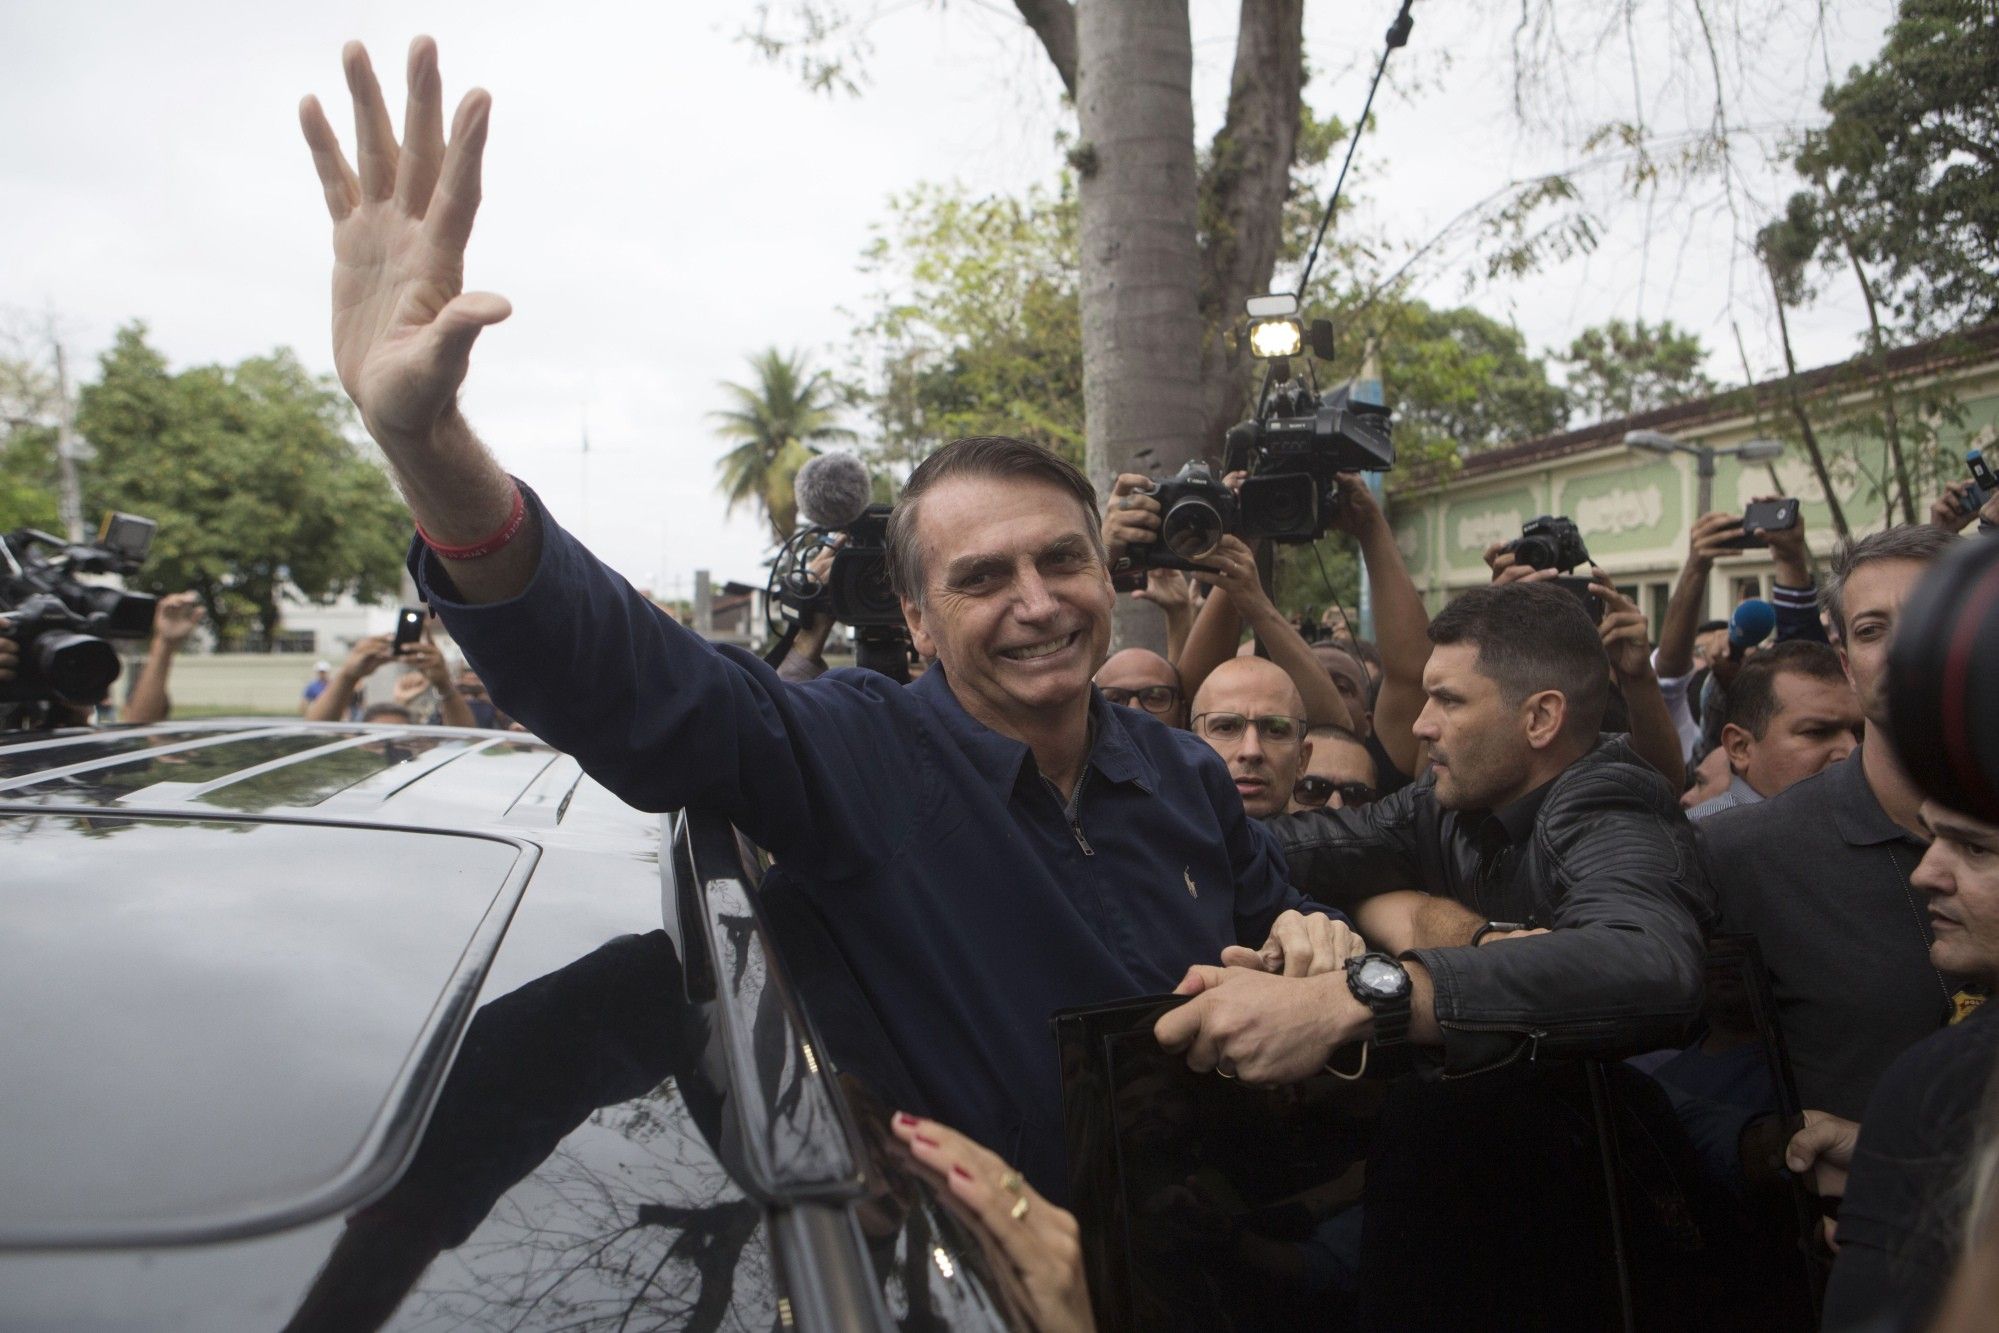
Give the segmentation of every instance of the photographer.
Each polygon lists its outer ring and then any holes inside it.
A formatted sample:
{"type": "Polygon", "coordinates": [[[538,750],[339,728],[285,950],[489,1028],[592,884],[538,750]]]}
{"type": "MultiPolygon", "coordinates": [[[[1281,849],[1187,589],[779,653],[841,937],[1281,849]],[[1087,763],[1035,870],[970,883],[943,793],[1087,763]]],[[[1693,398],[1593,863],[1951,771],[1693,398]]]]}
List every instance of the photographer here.
{"type": "Polygon", "coordinates": [[[1422,752],[1412,728],[1425,703],[1423,673],[1430,654],[1429,617],[1390,526],[1373,494],[1356,473],[1338,473],[1338,497],[1332,527],[1353,537],[1362,555],[1369,584],[1377,643],[1348,639],[1343,646],[1367,670],[1366,653],[1378,648],[1378,666],[1372,684],[1368,737],[1386,790],[1400,789],[1422,768],[1422,752]]]}
{"type": "Polygon", "coordinates": [[[1425,677],[1429,700],[1414,732],[1430,747],[1431,771],[1402,792],[1358,809],[1323,809],[1273,819],[1296,885],[1346,907],[1366,939],[1408,977],[1404,1004],[1383,1000],[1396,1020],[1392,1037],[1337,972],[1298,981],[1215,967],[1195,968],[1181,985],[1198,999],[1160,1019],[1158,1035],[1197,1069],[1231,1065],[1244,1080],[1285,1084],[1318,1070],[1336,1047],[1372,1035],[1385,1056],[1404,1030],[1429,1066],[1451,1076],[1502,1067],[1532,1048],[1537,1056],[1617,1055],[1672,1041],[1698,1010],[1706,890],[1691,868],[1689,837],[1668,784],[1620,739],[1598,737],[1610,677],[1601,638],[1572,596],[1535,582],[1466,592],[1437,616],[1427,632],[1435,647],[1425,677]]]}
{"type": "MultiPolygon", "coordinates": [[[[436,702],[436,725],[473,728],[492,723],[482,723],[475,712],[472,701],[455,679],[441,651],[427,638],[407,647],[399,659],[409,667],[395,683],[391,707],[402,710],[404,723],[415,719],[415,703],[427,692],[434,694],[436,702]]],[[[362,721],[398,720],[386,715],[376,715],[376,710],[386,706],[378,704],[364,710],[362,721]]],[[[472,675],[472,685],[483,694],[476,677],[472,675]]]]}
{"type": "MultiPolygon", "coordinates": [[[[316,101],[301,111],[335,225],[334,356],[342,381],[397,477],[419,526],[410,570],[504,709],[631,805],[656,812],[698,805],[722,814],[778,861],[777,875],[812,908],[863,990],[925,1114],[935,1114],[1010,1160],[1051,1200],[1066,1194],[1059,1072],[1048,1053],[1048,1019],[1055,1010],[1167,989],[1193,960],[1236,944],[1263,949],[1302,921],[1273,839],[1245,815],[1223,765],[1199,739],[1098,699],[1090,679],[1106,654],[1113,598],[1094,488],[1050,450],[1003,436],[954,441],[916,467],[886,525],[886,566],[913,644],[936,665],[906,689],[872,670],[835,671],[794,686],[759,659],[681,628],[588,552],[500,467],[456,408],[474,337],[509,312],[500,297],[459,292],[489,112],[485,93],[467,96],[447,150],[434,46],[420,38],[411,50],[411,142],[398,146],[365,51],[350,44],[345,64],[359,114],[361,176],[352,173],[316,101]]],[[[842,1031],[826,1032],[835,1060],[846,1060],[842,1031]]]]}
{"type": "Polygon", "coordinates": [[[1238,538],[1227,535],[1203,561],[1213,572],[1196,575],[1211,588],[1191,633],[1180,666],[1184,686],[1197,697],[1207,676],[1237,655],[1245,621],[1270,659],[1288,674],[1301,695],[1306,715],[1311,724],[1330,723],[1351,727],[1352,721],[1334,683],[1313,656],[1311,648],[1263,590],[1252,549],[1238,538]]]}
{"type": "MultiPolygon", "coordinates": [[[[1232,534],[1197,563],[1205,567],[1193,576],[1211,588],[1177,658],[1170,656],[1186,698],[1195,695],[1210,672],[1237,653],[1245,618],[1272,659],[1289,673],[1303,696],[1307,714],[1315,723],[1330,721],[1351,727],[1344,703],[1313,661],[1309,645],[1264,592],[1250,547],[1232,534]]],[[[1128,547],[1158,541],[1162,519],[1159,502],[1149,492],[1155,483],[1143,474],[1127,473],[1117,477],[1103,524],[1107,559],[1115,563],[1128,547]]],[[[1241,475],[1233,474],[1223,480],[1232,490],[1240,485],[1241,475]]],[[[1163,571],[1148,570],[1148,586],[1163,571]]]]}
{"type": "Polygon", "coordinates": [[[1917,814],[1921,796],[1893,748],[1886,684],[1888,655],[1903,604],[1928,567],[1958,543],[1949,533],[1925,525],[1890,528],[1840,547],[1822,596],[1840,634],[1840,658],[1865,720],[1866,741],[1841,760],[1764,801],[1714,813],[1698,825],[1705,871],[1715,890],[1725,929],[1756,937],[1769,976],[1803,1104],[1846,1119],[1858,1119],[1877,1078],[1894,1057],[1948,1020],[1958,984],[1930,965],[1931,926],[1911,898],[1910,875],[1928,845],[1917,814]]]}
{"type": "Polygon", "coordinates": [[[363,682],[383,666],[395,659],[392,637],[384,633],[364,637],[356,641],[323,690],[305,707],[304,716],[307,721],[333,722],[347,719],[353,708],[355,694],[363,682]]]}

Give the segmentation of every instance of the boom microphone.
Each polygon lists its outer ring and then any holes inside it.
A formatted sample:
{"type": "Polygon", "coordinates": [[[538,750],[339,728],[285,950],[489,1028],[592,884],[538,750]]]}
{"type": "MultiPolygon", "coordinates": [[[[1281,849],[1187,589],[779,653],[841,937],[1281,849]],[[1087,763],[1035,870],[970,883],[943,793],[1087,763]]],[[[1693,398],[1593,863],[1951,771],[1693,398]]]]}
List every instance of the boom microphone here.
{"type": "Polygon", "coordinates": [[[1775,631],[1775,610],[1769,602],[1759,599],[1749,599],[1740,603],[1732,614],[1729,623],[1729,654],[1732,659],[1739,659],[1747,650],[1760,644],[1775,631]]]}
{"type": "Polygon", "coordinates": [[[801,467],[794,480],[794,495],[799,514],[810,526],[843,531],[860,519],[873,498],[873,482],[864,464],[850,451],[839,450],[816,455],[801,467]]]}

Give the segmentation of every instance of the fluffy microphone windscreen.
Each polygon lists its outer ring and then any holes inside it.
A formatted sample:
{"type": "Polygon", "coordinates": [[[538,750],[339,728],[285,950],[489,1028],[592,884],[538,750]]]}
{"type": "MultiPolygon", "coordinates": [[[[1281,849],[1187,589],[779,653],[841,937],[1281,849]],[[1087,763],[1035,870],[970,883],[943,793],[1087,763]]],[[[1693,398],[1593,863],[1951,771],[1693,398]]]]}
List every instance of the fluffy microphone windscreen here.
{"type": "Polygon", "coordinates": [[[840,450],[817,455],[803,465],[795,477],[794,492],[799,514],[812,526],[833,529],[844,529],[859,519],[873,498],[872,480],[864,464],[852,452],[840,450]]]}

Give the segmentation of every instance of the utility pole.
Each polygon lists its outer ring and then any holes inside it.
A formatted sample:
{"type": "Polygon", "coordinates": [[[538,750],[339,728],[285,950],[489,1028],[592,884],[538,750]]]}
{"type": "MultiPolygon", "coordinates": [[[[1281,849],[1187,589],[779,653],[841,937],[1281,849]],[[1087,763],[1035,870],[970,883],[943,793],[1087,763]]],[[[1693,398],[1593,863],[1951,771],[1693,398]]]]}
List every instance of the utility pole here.
{"type": "Polygon", "coordinates": [[[74,432],[73,409],[63,347],[51,318],[49,325],[49,340],[53,350],[58,396],[58,430],[56,442],[59,514],[68,540],[73,543],[82,541],[84,534],[82,496],[75,464],[80,452],[74,432]]]}

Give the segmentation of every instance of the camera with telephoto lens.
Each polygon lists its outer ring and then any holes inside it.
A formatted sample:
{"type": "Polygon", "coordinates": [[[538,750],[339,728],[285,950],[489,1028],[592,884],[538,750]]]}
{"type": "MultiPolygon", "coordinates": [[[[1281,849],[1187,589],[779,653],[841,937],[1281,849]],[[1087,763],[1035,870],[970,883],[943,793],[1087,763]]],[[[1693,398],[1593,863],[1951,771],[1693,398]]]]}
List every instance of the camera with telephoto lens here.
{"type": "Polygon", "coordinates": [[[1234,495],[1214,475],[1209,463],[1194,459],[1169,478],[1155,482],[1149,493],[1159,504],[1161,519],[1158,541],[1131,545],[1112,568],[1114,583],[1138,570],[1157,569],[1199,570],[1206,568],[1197,562],[1213,552],[1223,536],[1237,532],[1238,509],[1234,495]]]}
{"type": "Polygon", "coordinates": [[[1337,473],[1389,470],[1395,462],[1390,409],[1378,404],[1354,400],[1350,385],[1322,393],[1308,377],[1293,379],[1290,360],[1309,347],[1316,357],[1329,360],[1334,354],[1333,330],[1328,320],[1313,321],[1309,333],[1299,318],[1295,296],[1274,294],[1249,298],[1246,340],[1253,354],[1269,363],[1255,417],[1230,428],[1225,438],[1224,473],[1244,471],[1249,474],[1237,495],[1240,536],[1292,543],[1318,541],[1330,527],[1338,501],[1337,473]]]}
{"type": "Polygon", "coordinates": [[[0,683],[0,705],[60,704],[85,708],[102,701],[122,666],[109,638],[144,638],[151,633],[157,598],[79,581],[77,574],[133,574],[142,566],[156,528],[154,521],[125,514],[107,514],[96,543],[71,543],[41,530],[23,529],[0,536],[0,616],[7,618],[3,633],[17,644],[18,656],[14,680],[0,683]]]}
{"type": "Polygon", "coordinates": [[[1556,570],[1564,573],[1579,566],[1590,565],[1591,559],[1577,525],[1568,517],[1543,515],[1523,525],[1522,536],[1504,545],[1501,551],[1514,554],[1516,563],[1538,570],[1556,570]]]}

